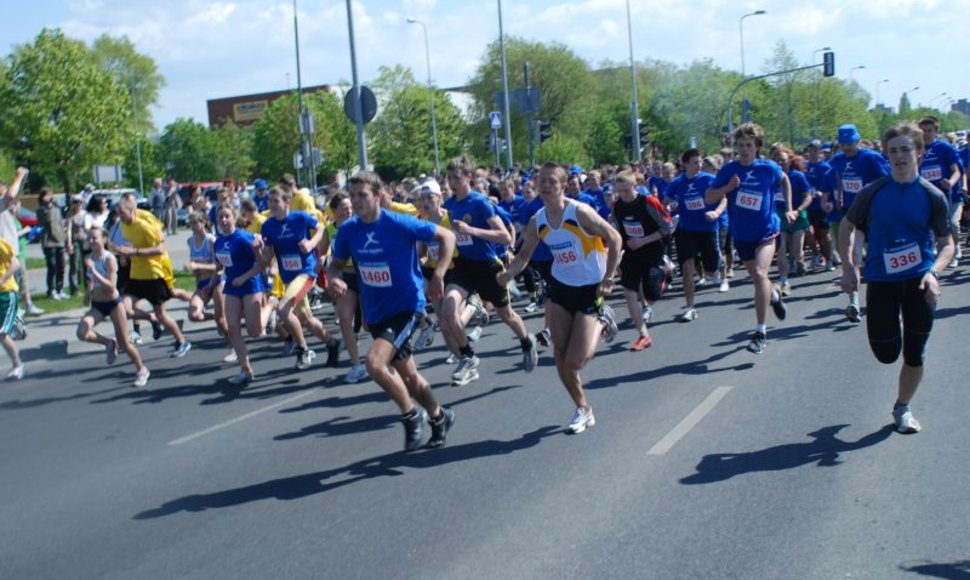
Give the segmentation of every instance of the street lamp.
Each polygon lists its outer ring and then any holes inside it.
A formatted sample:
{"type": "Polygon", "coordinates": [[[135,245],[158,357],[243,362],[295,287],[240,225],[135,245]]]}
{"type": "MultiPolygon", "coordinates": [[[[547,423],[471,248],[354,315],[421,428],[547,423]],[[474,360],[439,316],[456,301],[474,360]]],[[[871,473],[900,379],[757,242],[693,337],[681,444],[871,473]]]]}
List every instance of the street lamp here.
{"type": "Polygon", "coordinates": [[[632,29],[629,0],[627,0],[626,5],[628,25],[628,34],[630,58],[631,88],[631,143],[633,151],[633,160],[639,163],[641,160],[641,146],[639,130],[638,113],[638,101],[636,75],[636,71],[634,57],[632,35],[632,29]]]}
{"type": "Polygon", "coordinates": [[[497,0],[497,6],[499,26],[500,55],[501,61],[501,68],[503,87],[503,112],[505,119],[506,148],[507,171],[511,170],[513,164],[510,104],[507,73],[507,65],[504,39],[502,9],[501,0],[497,0]]]}
{"type": "Polygon", "coordinates": [[[933,107],[933,103],[938,99],[942,97],[949,97],[948,93],[944,92],[931,99],[930,104],[931,108],[933,107]]]}
{"type": "MultiPolygon", "coordinates": [[[[921,88],[918,86],[916,86],[904,92],[903,95],[907,95],[907,98],[910,93],[912,93],[917,91],[921,88]]],[[[912,103],[911,103],[910,104],[911,109],[913,105],[912,103]]],[[[902,113],[902,111],[899,112],[902,113]]]]}
{"type": "MultiPolygon", "coordinates": [[[[819,93],[821,81],[825,77],[819,76],[815,85],[814,104],[813,127],[813,137],[818,138],[818,122],[819,100],[819,93]]],[[[830,51],[832,48],[827,46],[813,51],[811,64],[815,66],[815,56],[820,52],[830,51]]]]}
{"type": "Polygon", "coordinates": [[[865,69],[867,67],[864,65],[860,65],[850,69],[849,78],[850,76],[850,81],[854,81],[854,71],[859,70],[865,69]]]}
{"type": "Polygon", "coordinates": [[[880,84],[891,82],[889,79],[884,79],[879,81],[878,81],[876,85],[875,98],[874,108],[878,108],[880,105],[879,95],[880,93],[880,84]]]}
{"type": "Polygon", "coordinates": [[[431,124],[432,128],[434,152],[434,164],[436,176],[440,176],[440,163],[438,139],[436,125],[436,121],[434,92],[432,82],[428,36],[426,24],[422,21],[412,18],[408,18],[407,22],[413,24],[420,24],[423,31],[425,48],[430,104],[431,124]]]}
{"type": "MultiPolygon", "coordinates": [[[[766,11],[761,9],[742,15],[739,19],[740,54],[741,56],[741,68],[742,80],[743,82],[746,76],[745,70],[744,47],[744,42],[743,23],[744,19],[751,16],[762,15],[766,14],[766,11]]],[[[746,121],[747,104],[746,93],[746,87],[742,87],[742,98],[741,102],[742,110],[742,122],[746,121]]]]}

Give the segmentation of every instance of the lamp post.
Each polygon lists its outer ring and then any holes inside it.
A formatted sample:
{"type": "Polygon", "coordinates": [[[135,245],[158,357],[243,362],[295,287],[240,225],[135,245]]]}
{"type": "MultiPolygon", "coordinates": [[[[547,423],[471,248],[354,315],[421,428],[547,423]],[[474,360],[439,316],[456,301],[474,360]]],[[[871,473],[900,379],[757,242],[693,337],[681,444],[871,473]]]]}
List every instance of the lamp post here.
{"type": "Polygon", "coordinates": [[[861,70],[866,68],[866,66],[864,65],[860,65],[850,69],[850,71],[849,75],[850,81],[854,81],[854,72],[857,70],[861,70]]]}
{"type": "MultiPolygon", "coordinates": [[[[818,124],[819,102],[819,97],[820,85],[823,77],[819,76],[815,84],[814,103],[813,126],[813,137],[818,139],[818,124]]],[[[831,51],[830,47],[827,46],[813,51],[812,56],[811,64],[815,66],[815,56],[820,52],[831,51]]]]}
{"type": "MultiPolygon", "coordinates": [[[[143,196],[145,194],[143,172],[143,166],[141,144],[141,139],[142,135],[140,129],[136,142],[136,147],[139,181],[139,190],[143,196]]],[[[135,77],[133,72],[130,79],[130,92],[133,116],[136,112],[135,89],[135,77]]],[[[137,124],[137,118],[135,120],[137,124]]]]}
{"type": "Polygon", "coordinates": [[[362,106],[361,105],[361,93],[358,79],[352,11],[352,0],[346,0],[349,40],[351,60],[353,86],[350,88],[354,93],[353,98],[357,105],[354,109],[354,113],[356,129],[358,140],[358,149],[359,165],[361,170],[367,170],[368,162],[367,158],[366,137],[364,127],[362,106]]]}
{"type": "Polygon", "coordinates": [[[313,157],[313,130],[309,110],[304,107],[302,89],[299,43],[298,26],[297,0],[293,0],[294,22],[294,33],[296,64],[298,106],[300,113],[299,121],[300,141],[300,152],[303,158],[302,167],[296,170],[300,176],[300,169],[306,169],[307,180],[302,183],[310,182],[311,192],[316,186],[316,169],[313,157]]]}
{"type": "MultiPolygon", "coordinates": [[[[744,53],[744,42],[743,23],[744,19],[751,16],[762,15],[766,14],[766,11],[761,9],[742,15],[739,19],[740,54],[741,58],[741,66],[742,82],[746,76],[744,53]]],[[[747,110],[746,87],[742,87],[742,97],[741,101],[742,113],[742,122],[747,122],[747,110]]]]}
{"type": "Polygon", "coordinates": [[[626,6],[628,25],[628,32],[631,84],[631,143],[633,151],[633,160],[638,163],[641,161],[641,149],[642,145],[640,141],[639,129],[638,100],[636,76],[636,71],[634,57],[632,35],[632,27],[629,0],[626,0],[626,6]]]}
{"type": "Polygon", "coordinates": [[[880,101],[879,97],[881,84],[890,82],[890,79],[883,79],[878,81],[876,85],[875,100],[875,107],[880,107],[880,101]]]}
{"type": "MultiPolygon", "coordinates": [[[[908,96],[909,94],[917,91],[921,88],[918,86],[916,86],[906,91],[902,94],[908,96]]],[[[911,109],[913,106],[912,102],[911,101],[910,105],[911,109]]],[[[901,102],[902,100],[902,96],[900,100],[901,102]]],[[[902,113],[902,111],[899,112],[902,113]]]]}
{"type": "Polygon", "coordinates": [[[497,0],[499,27],[499,33],[501,64],[501,68],[503,85],[503,113],[505,118],[506,150],[507,170],[511,170],[513,164],[510,111],[510,101],[507,76],[507,69],[504,39],[501,0],[497,0]]]}
{"type": "Polygon", "coordinates": [[[931,109],[934,105],[934,102],[942,97],[949,97],[948,93],[944,92],[931,99],[930,103],[931,109]]]}
{"type": "Polygon", "coordinates": [[[413,24],[420,24],[423,30],[426,59],[430,108],[431,122],[434,151],[434,159],[435,175],[440,177],[440,163],[438,139],[436,125],[436,121],[434,91],[432,82],[428,36],[426,24],[422,21],[412,18],[408,18],[407,22],[413,24]]]}

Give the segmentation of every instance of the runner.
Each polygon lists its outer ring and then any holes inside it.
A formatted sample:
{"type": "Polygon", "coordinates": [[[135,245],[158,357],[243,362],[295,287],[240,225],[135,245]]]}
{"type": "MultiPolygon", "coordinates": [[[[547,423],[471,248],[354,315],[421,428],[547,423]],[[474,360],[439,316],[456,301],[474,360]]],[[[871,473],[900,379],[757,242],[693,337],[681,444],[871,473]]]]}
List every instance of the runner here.
{"type": "Polygon", "coordinates": [[[214,285],[209,284],[217,268],[214,249],[215,236],[206,232],[207,218],[204,213],[195,211],[189,214],[188,224],[192,233],[187,240],[189,251],[189,262],[185,268],[195,276],[196,288],[189,298],[188,319],[194,322],[214,321],[221,336],[226,337],[230,351],[222,360],[226,363],[237,363],[235,351],[228,337],[228,328],[224,310],[223,279],[219,277],[214,285]],[[210,299],[213,304],[214,314],[206,312],[205,308],[210,299]]]}
{"type": "Polygon", "coordinates": [[[172,297],[171,267],[165,247],[162,226],[154,216],[146,210],[138,210],[135,199],[129,194],[124,194],[116,206],[121,222],[121,230],[124,237],[131,242],[131,246],[117,246],[116,251],[127,255],[131,261],[130,278],[125,289],[126,294],[132,296],[133,300],[144,299],[152,305],[154,315],[161,327],[156,326],[155,339],[159,336],[159,330],[162,326],[177,340],[171,356],[177,358],[185,356],[193,346],[185,338],[181,329],[165,310],[164,303],[172,297]]]}
{"type": "Polygon", "coordinates": [[[830,225],[823,210],[821,192],[824,188],[826,175],[831,169],[831,165],[822,158],[820,140],[813,140],[806,146],[805,151],[807,158],[807,170],[805,174],[809,184],[812,197],[812,201],[808,209],[808,215],[811,226],[815,244],[817,248],[813,262],[813,268],[823,268],[827,271],[833,271],[832,257],[837,251],[832,244],[830,225]]]}
{"type": "Polygon", "coordinates": [[[375,173],[363,171],[350,178],[348,185],[355,216],[348,219],[338,231],[332,248],[333,259],[328,272],[330,283],[327,290],[338,300],[347,289],[341,270],[352,256],[359,272],[363,315],[374,340],[366,356],[366,370],[399,407],[405,431],[405,451],[421,447],[425,422],[430,420],[431,434],[426,447],[445,446],[447,433],[454,421],[454,413],[438,404],[427,381],[418,371],[413,358],[411,339],[424,312],[425,301],[415,242],[438,242],[440,249],[439,261],[432,278],[430,297],[436,301],[442,297],[445,275],[455,248],[455,237],[449,230],[428,222],[382,210],[380,198],[383,183],[375,173]],[[417,409],[411,397],[425,409],[417,409]]]}
{"type": "MultiPolygon", "coordinates": [[[[676,204],[679,220],[676,233],[677,257],[681,266],[686,304],[686,310],[678,316],[678,321],[689,322],[695,320],[698,314],[695,305],[695,258],[700,257],[704,272],[718,272],[720,267],[718,224],[721,214],[726,210],[727,202],[725,198],[715,204],[706,204],[705,195],[715,176],[702,171],[703,158],[699,150],[690,148],[682,154],[681,160],[686,172],[674,179],[668,190],[668,195],[676,204]]],[[[728,289],[726,277],[717,281],[722,292],[728,289]]]]}
{"type": "MultiPolygon", "coordinates": [[[[566,431],[578,434],[595,425],[595,416],[585,394],[579,372],[593,357],[602,329],[599,314],[604,298],[612,293],[612,273],[616,268],[622,242],[619,234],[590,207],[565,197],[566,172],[559,166],[548,162],[539,172],[538,188],[545,205],[531,220],[525,231],[522,249],[512,262],[508,270],[497,274],[497,282],[503,286],[523,270],[537,244],[542,240],[551,248],[554,258],[547,311],[557,370],[576,408],[566,431]]],[[[632,174],[626,174],[631,189],[635,183],[632,174]]]]}
{"type": "MultiPolygon", "coordinates": [[[[251,233],[236,227],[237,210],[225,202],[217,207],[218,230],[219,234],[214,243],[214,253],[220,269],[225,271],[225,282],[224,286],[226,318],[228,326],[228,337],[240,366],[240,372],[228,382],[241,387],[254,381],[254,372],[249,359],[248,350],[242,335],[241,321],[245,316],[247,333],[250,338],[258,338],[262,335],[265,324],[262,295],[263,289],[262,265],[259,259],[262,241],[251,233]]],[[[222,283],[220,272],[212,271],[207,288],[212,292],[222,283]]]]}
{"type": "Polygon", "coordinates": [[[525,372],[533,372],[537,362],[536,339],[528,333],[521,317],[511,308],[507,287],[496,283],[496,274],[504,268],[496,256],[493,244],[509,244],[511,237],[487,197],[470,189],[475,167],[467,157],[462,156],[452,160],[447,166],[447,178],[454,195],[443,204],[449,212],[460,257],[456,258],[452,281],[446,287],[440,317],[444,336],[449,343],[458,347],[460,358],[452,377],[455,385],[465,385],[476,374],[479,361],[465,334],[460,315],[464,310],[471,295],[477,293],[483,301],[491,302],[500,319],[511,328],[520,342],[525,372]]]}
{"type": "Polygon", "coordinates": [[[919,121],[918,126],[923,132],[924,146],[925,150],[920,162],[920,175],[939,189],[947,196],[949,205],[949,219],[951,234],[955,248],[955,254],[949,266],[956,267],[962,257],[962,251],[959,244],[960,224],[964,202],[960,185],[965,169],[958,152],[948,141],[938,138],[940,123],[936,117],[928,116],[919,121]]]}
{"type": "Polygon", "coordinates": [[[12,367],[6,376],[6,380],[21,380],[24,374],[25,368],[11,334],[14,328],[18,310],[18,288],[13,274],[23,266],[16,256],[16,250],[2,238],[0,238],[0,344],[6,352],[11,361],[12,367]]]}
{"type": "Polygon", "coordinates": [[[738,159],[722,166],[706,195],[707,203],[715,203],[727,196],[734,245],[750,276],[754,287],[755,308],[757,325],[747,348],[752,353],[761,354],[766,344],[766,315],[769,302],[779,320],[786,317],[786,308],[779,291],[771,285],[769,274],[780,226],[779,218],[774,209],[773,196],[775,190],[781,187],[782,194],[788,202],[786,217],[790,223],[795,220],[795,214],[790,207],[791,191],[787,176],[775,162],[758,158],[764,137],[763,129],[755,123],[745,123],[736,129],[733,136],[738,152],[738,159]]]}
{"type": "Polygon", "coordinates": [[[776,191],[774,201],[775,209],[778,214],[781,227],[776,258],[781,294],[787,297],[791,292],[791,285],[789,279],[790,270],[795,269],[794,275],[801,276],[806,273],[803,252],[805,233],[810,227],[807,210],[812,201],[811,187],[802,169],[804,160],[784,144],[777,144],[772,147],[771,157],[782,169],[789,178],[791,199],[785,199],[780,188],[776,191]],[[791,223],[787,223],[786,214],[789,208],[793,208],[797,218],[791,223]]]}
{"type": "MultiPolygon", "coordinates": [[[[854,124],[841,125],[838,131],[838,141],[842,151],[833,157],[830,162],[832,169],[826,182],[827,193],[823,195],[823,210],[827,207],[826,203],[833,194],[837,203],[836,208],[843,217],[851,206],[855,197],[864,187],[880,178],[889,174],[889,165],[885,158],[873,150],[860,147],[859,143],[861,138],[854,124]]],[[[857,291],[849,291],[849,302],[845,312],[847,319],[855,323],[861,322],[861,316],[857,291]]],[[[864,235],[855,236],[854,257],[853,263],[858,268],[862,261],[862,250],[865,243],[864,235]]],[[[837,239],[836,244],[841,247],[841,241],[837,239]]]]}
{"type": "Polygon", "coordinates": [[[339,355],[340,343],[336,338],[330,337],[322,323],[312,315],[306,295],[316,281],[316,255],[314,250],[322,240],[324,229],[315,217],[305,211],[290,211],[290,203],[294,194],[289,190],[274,186],[269,195],[269,204],[273,216],[262,225],[262,236],[265,242],[263,253],[263,263],[270,263],[275,255],[280,277],[286,288],[282,301],[277,309],[279,318],[289,332],[296,345],[297,369],[307,369],[316,354],[307,346],[302,326],[295,312],[300,311],[306,315],[304,319],[317,337],[327,346],[328,358],[325,366],[335,366],[339,355]],[[311,238],[310,230],[315,230],[311,238]]]}
{"type": "Polygon", "coordinates": [[[937,278],[953,257],[954,249],[949,227],[946,195],[918,175],[919,158],[925,148],[921,129],[910,123],[903,123],[889,129],[882,138],[891,166],[891,177],[879,179],[858,194],[841,224],[840,251],[842,258],[842,286],[845,291],[857,291],[860,283],[855,253],[851,251],[855,230],[866,230],[867,258],[864,269],[867,286],[867,333],[871,349],[880,362],[890,364],[896,361],[902,351],[904,361],[899,373],[897,398],[892,412],[897,432],[908,434],[916,433],[922,428],[908,407],[924,375],[925,348],[933,325],[934,312],[941,292],[937,278]]]}
{"type": "Polygon", "coordinates": [[[116,257],[106,250],[104,234],[100,226],[94,224],[88,232],[91,253],[84,259],[84,265],[91,283],[90,291],[91,307],[83,316],[77,327],[76,334],[80,340],[105,346],[107,364],[111,364],[116,360],[119,348],[128,355],[136,369],[135,387],[142,388],[146,386],[150,372],[144,364],[138,350],[129,340],[127,334],[127,317],[122,296],[116,286],[118,266],[116,257]],[[95,324],[105,319],[111,319],[115,333],[115,338],[108,338],[94,331],[95,324]]]}
{"type": "MultiPolygon", "coordinates": [[[[665,251],[663,239],[674,231],[673,222],[657,196],[640,194],[636,190],[636,177],[632,172],[623,171],[616,178],[614,183],[619,197],[613,209],[621,238],[623,251],[620,266],[621,273],[620,284],[624,289],[624,293],[631,320],[638,328],[639,336],[632,345],[632,350],[641,351],[654,344],[647,327],[650,316],[644,312],[652,312],[652,304],[660,298],[667,284],[667,274],[664,263],[665,251]],[[641,303],[641,296],[647,301],[646,309],[641,303]]],[[[607,325],[607,342],[611,341],[611,327],[607,325]]],[[[557,264],[553,263],[553,274],[557,264]]]]}

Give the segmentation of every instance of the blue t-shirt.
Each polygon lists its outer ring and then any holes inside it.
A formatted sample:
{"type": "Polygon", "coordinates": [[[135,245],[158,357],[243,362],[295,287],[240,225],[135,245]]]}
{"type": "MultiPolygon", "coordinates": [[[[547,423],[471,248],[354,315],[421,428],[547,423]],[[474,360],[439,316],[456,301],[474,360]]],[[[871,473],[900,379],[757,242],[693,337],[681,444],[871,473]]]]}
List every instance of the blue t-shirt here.
{"type": "Polygon", "coordinates": [[[269,197],[268,193],[263,196],[259,196],[257,192],[252,198],[257,207],[260,212],[266,211],[269,209],[268,202],[269,197]]]}
{"type": "Polygon", "coordinates": [[[831,161],[833,179],[830,183],[833,192],[838,183],[837,178],[841,176],[842,186],[842,203],[841,208],[844,213],[850,207],[856,195],[867,185],[882,177],[890,175],[890,169],[887,159],[880,154],[870,149],[860,148],[857,154],[851,158],[842,153],[837,154],[831,161]]]}
{"type": "MultiPolygon", "coordinates": [[[[500,218],[505,226],[511,231],[513,228],[513,221],[510,214],[503,208],[497,205],[496,209],[496,213],[500,218]]],[[[504,244],[493,244],[495,252],[497,257],[504,260],[508,252],[508,247],[504,244]]]]}
{"type": "MultiPolygon", "coordinates": [[[[495,207],[486,196],[475,191],[471,191],[465,198],[460,201],[454,195],[443,203],[443,207],[449,211],[451,222],[462,221],[474,228],[490,229],[489,219],[496,215],[495,207]]],[[[492,244],[480,238],[455,232],[456,240],[456,248],[462,260],[483,261],[490,261],[495,259],[496,255],[492,244]]]]}
{"type": "MultiPolygon", "coordinates": [[[[538,196],[526,204],[521,213],[520,217],[522,221],[523,227],[526,227],[531,219],[540,209],[544,208],[544,201],[538,196]]],[[[545,243],[540,239],[529,261],[546,262],[553,262],[553,257],[551,251],[545,243]]]]}
{"type": "MultiPolygon", "coordinates": [[[[952,167],[955,163],[963,172],[964,166],[957,150],[947,142],[938,138],[926,149],[920,163],[920,176],[942,190],[941,183],[944,179],[950,179],[953,174],[952,167]]],[[[949,192],[949,202],[958,204],[962,199],[959,187],[953,187],[949,192]]]]}
{"type": "MultiPolygon", "coordinates": [[[[791,190],[791,201],[793,210],[797,209],[803,201],[806,195],[812,190],[805,174],[799,170],[791,169],[788,174],[791,190]]],[[[787,211],[787,206],[779,187],[775,195],[776,211],[787,211]]]]}
{"type": "Polygon", "coordinates": [[[738,161],[732,161],[721,168],[710,187],[719,188],[727,184],[736,174],[741,182],[740,187],[727,194],[731,233],[736,240],[758,242],[778,233],[780,228],[780,221],[774,210],[773,193],[779,186],[782,175],[781,167],[771,160],[757,159],[751,165],[745,166],[738,161]]]}
{"type": "Polygon", "coordinates": [[[817,163],[808,163],[808,167],[805,175],[808,180],[813,196],[813,200],[809,208],[812,211],[821,212],[821,198],[818,192],[825,191],[825,181],[826,175],[831,169],[831,165],[823,160],[817,163]]]}
{"type": "Polygon", "coordinates": [[[350,218],[338,229],[333,245],[333,255],[336,259],[345,260],[352,256],[358,272],[361,302],[364,318],[369,325],[385,321],[399,314],[423,312],[426,301],[423,289],[424,281],[420,271],[416,245],[417,240],[427,243],[434,239],[436,228],[435,224],[409,216],[392,213],[382,209],[379,218],[374,223],[364,223],[356,216],[350,218]]]}
{"type": "Polygon", "coordinates": [[[225,294],[240,296],[252,294],[264,291],[262,276],[257,274],[238,287],[233,285],[232,281],[250,270],[257,263],[257,257],[253,247],[254,237],[250,232],[237,228],[231,235],[218,235],[214,244],[216,261],[224,267],[226,283],[223,290],[225,294]]]}
{"type": "Polygon", "coordinates": [[[678,228],[690,231],[703,232],[714,231],[718,229],[718,221],[710,222],[705,217],[706,212],[715,210],[719,204],[706,204],[705,199],[705,194],[715,177],[708,173],[701,172],[689,179],[685,173],[680,175],[672,181],[667,193],[667,197],[676,200],[679,219],[678,228]]]}
{"type": "Polygon", "coordinates": [[[931,269],[936,257],[935,238],[949,233],[946,199],[934,190],[932,194],[923,189],[918,180],[903,184],[890,179],[867,199],[864,194],[846,215],[849,220],[866,231],[867,255],[863,269],[864,276],[868,281],[879,282],[908,280],[921,277],[931,269]]]}
{"type": "Polygon", "coordinates": [[[314,278],[317,259],[314,251],[303,254],[299,246],[300,242],[311,237],[310,230],[318,227],[318,220],[312,215],[304,211],[290,211],[282,221],[272,217],[268,218],[262,225],[261,232],[266,244],[272,246],[279,266],[279,274],[282,281],[287,284],[299,275],[304,273],[314,278]]]}
{"type": "Polygon", "coordinates": [[[522,211],[526,204],[524,198],[520,195],[515,195],[511,201],[500,200],[497,205],[497,207],[501,208],[507,212],[514,224],[521,224],[520,216],[522,211]]]}
{"type": "Polygon", "coordinates": [[[652,195],[655,188],[658,195],[661,199],[663,198],[668,186],[667,182],[664,181],[662,177],[656,177],[650,176],[647,181],[648,189],[648,195],[652,195]]]}
{"type": "Polygon", "coordinates": [[[593,200],[592,206],[603,219],[608,220],[612,211],[607,202],[605,195],[606,191],[605,186],[598,189],[594,189],[588,188],[583,191],[583,195],[587,196],[593,200]]]}

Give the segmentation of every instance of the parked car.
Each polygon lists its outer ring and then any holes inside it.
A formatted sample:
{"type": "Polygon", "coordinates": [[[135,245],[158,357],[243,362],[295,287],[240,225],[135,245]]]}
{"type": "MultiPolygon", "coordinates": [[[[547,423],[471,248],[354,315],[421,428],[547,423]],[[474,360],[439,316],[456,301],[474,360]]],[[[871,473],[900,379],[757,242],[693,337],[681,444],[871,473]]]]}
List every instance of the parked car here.
{"type": "Polygon", "coordinates": [[[38,222],[36,212],[21,206],[21,207],[17,215],[17,217],[23,226],[36,227],[38,222]]]}
{"type": "Polygon", "coordinates": [[[113,210],[123,194],[127,193],[131,193],[135,196],[138,209],[150,210],[150,201],[145,197],[136,189],[118,188],[120,189],[96,189],[90,195],[100,195],[106,198],[109,210],[113,210]]]}

